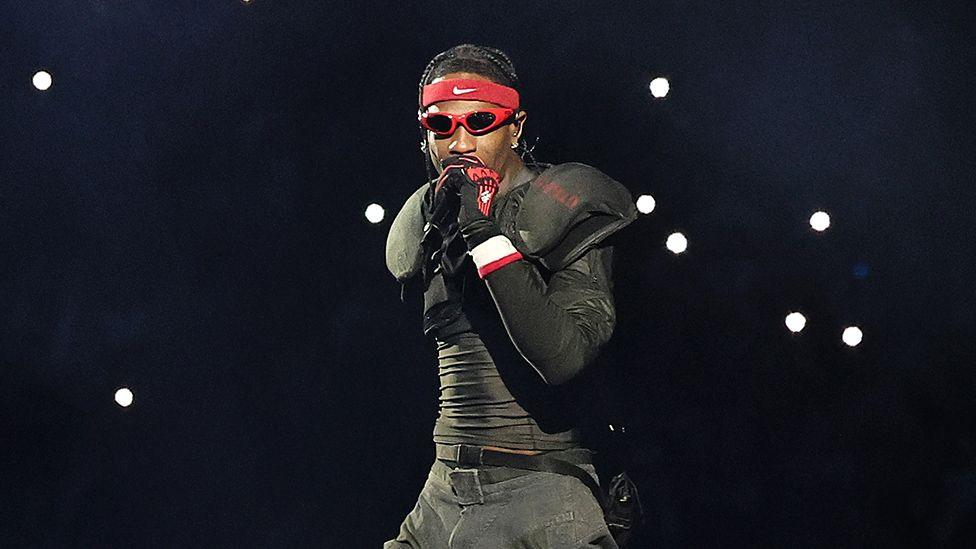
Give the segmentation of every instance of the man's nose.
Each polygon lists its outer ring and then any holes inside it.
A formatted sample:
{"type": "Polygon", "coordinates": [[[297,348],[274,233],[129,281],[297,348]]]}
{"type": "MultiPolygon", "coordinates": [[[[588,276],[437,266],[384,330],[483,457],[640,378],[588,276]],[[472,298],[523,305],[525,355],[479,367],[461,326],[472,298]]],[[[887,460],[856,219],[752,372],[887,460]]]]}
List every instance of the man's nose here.
{"type": "Polygon", "coordinates": [[[471,153],[477,150],[477,141],[476,137],[471,135],[464,126],[458,125],[458,127],[451,138],[449,145],[449,151],[453,154],[464,154],[471,153]]]}

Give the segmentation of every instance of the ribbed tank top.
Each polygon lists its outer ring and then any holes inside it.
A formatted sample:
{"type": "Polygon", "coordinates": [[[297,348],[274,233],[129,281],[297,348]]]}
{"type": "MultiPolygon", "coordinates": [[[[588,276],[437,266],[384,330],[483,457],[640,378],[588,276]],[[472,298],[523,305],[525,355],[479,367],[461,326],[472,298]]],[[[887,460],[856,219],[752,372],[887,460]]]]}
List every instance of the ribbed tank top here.
{"type": "Polygon", "coordinates": [[[539,450],[560,450],[580,447],[579,431],[570,427],[571,421],[555,397],[555,389],[546,387],[529,363],[512,354],[498,360],[507,360],[508,383],[518,385],[516,391],[525,401],[537,404],[532,408],[558,420],[548,422],[545,431],[513,394],[480,336],[473,332],[464,332],[450,337],[445,341],[436,338],[440,387],[439,410],[433,433],[434,443],[487,445],[518,449],[539,450]]]}

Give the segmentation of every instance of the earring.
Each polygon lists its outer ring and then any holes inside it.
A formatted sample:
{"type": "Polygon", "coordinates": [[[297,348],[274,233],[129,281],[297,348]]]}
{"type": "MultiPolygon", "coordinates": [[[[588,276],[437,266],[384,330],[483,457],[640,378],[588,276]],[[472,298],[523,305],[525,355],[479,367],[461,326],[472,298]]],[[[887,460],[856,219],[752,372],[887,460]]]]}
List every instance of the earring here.
{"type": "Polygon", "coordinates": [[[514,149],[518,147],[518,143],[516,142],[511,145],[511,148],[514,149]]]}

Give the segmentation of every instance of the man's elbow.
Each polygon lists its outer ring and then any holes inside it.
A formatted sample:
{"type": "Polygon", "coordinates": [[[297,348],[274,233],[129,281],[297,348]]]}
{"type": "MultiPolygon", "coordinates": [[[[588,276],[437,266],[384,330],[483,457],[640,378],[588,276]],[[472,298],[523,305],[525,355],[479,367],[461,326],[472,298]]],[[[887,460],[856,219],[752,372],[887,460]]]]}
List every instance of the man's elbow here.
{"type": "Polygon", "coordinates": [[[578,337],[565,341],[553,355],[529,361],[542,378],[546,385],[553,386],[562,385],[570,381],[578,375],[595,360],[604,341],[610,337],[601,339],[593,336],[586,332],[581,332],[578,337]]]}
{"type": "Polygon", "coordinates": [[[579,355],[552,362],[550,366],[545,368],[536,368],[546,385],[553,386],[560,386],[572,380],[583,371],[590,361],[579,355]]]}

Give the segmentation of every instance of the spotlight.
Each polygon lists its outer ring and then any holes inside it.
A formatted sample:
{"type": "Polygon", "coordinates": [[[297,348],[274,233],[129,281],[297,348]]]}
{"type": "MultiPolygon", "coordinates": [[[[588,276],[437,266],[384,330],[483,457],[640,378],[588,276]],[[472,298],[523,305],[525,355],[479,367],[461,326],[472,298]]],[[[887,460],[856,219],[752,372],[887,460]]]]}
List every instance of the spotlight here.
{"type": "Polygon", "coordinates": [[[35,88],[41,91],[46,91],[51,87],[52,83],[52,78],[51,74],[47,72],[42,70],[37,72],[33,75],[32,82],[35,88]]]}
{"type": "Polygon", "coordinates": [[[654,198],[650,195],[645,194],[639,197],[636,202],[636,206],[639,212],[645,214],[649,214],[654,210],[656,206],[656,202],[654,198]]]}
{"type": "Polygon", "coordinates": [[[117,390],[114,396],[115,400],[119,405],[123,407],[127,407],[131,405],[133,401],[133,395],[131,391],[127,388],[124,387],[117,390]]]}
{"type": "Polygon", "coordinates": [[[818,211],[811,215],[809,222],[812,228],[819,232],[826,230],[830,225],[830,217],[825,211],[818,211]]]}
{"type": "Polygon", "coordinates": [[[368,205],[365,211],[365,215],[368,221],[374,224],[381,222],[384,218],[385,214],[384,208],[377,204],[373,203],[368,205]]]}
{"type": "Polygon", "coordinates": [[[670,87],[668,79],[661,77],[657,77],[652,80],[649,85],[649,88],[652,94],[656,98],[662,98],[666,97],[669,91],[670,87]]]}
{"type": "Polygon", "coordinates": [[[666,242],[666,248],[676,254],[683,253],[687,248],[688,243],[686,238],[681,232],[676,232],[669,236],[666,242]]]}
{"type": "Polygon", "coordinates": [[[798,333],[804,329],[806,323],[806,319],[804,315],[798,312],[792,312],[785,317],[785,324],[789,330],[794,333],[798,333]]]}
{"type": "Polygon", "coordinates": [[[852,326],[845,329],[842,336],[842,339],[844,343],[851,347],[857,346],[863,340],[863,333],[859,327],[852,326]]]}

